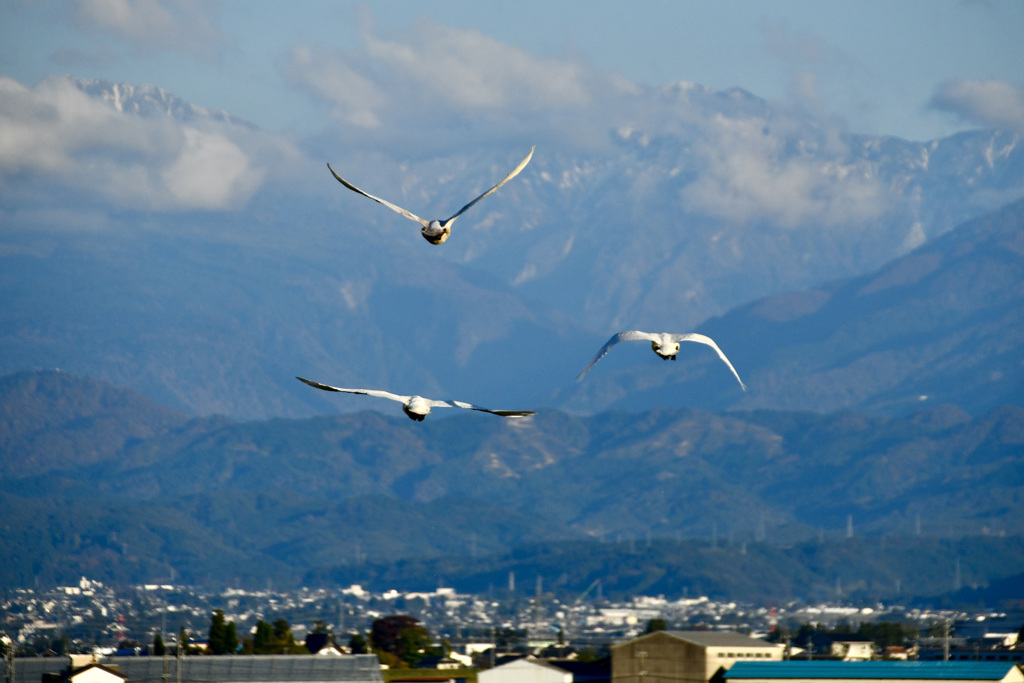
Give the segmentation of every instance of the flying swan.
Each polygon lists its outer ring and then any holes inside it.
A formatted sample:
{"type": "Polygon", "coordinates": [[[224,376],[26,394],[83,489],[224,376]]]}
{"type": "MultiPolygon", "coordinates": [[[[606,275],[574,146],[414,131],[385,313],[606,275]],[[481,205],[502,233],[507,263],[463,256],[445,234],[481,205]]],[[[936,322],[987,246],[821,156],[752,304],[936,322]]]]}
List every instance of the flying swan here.
{"type": "Polygon", "coordinates": [[[402,403],[403,410],[408,417],[417,421],[422,421],[430,413],[432,408],[449,407],[455,407],[485,412],[508,418],[524,417],[536,414],[535,411],[522,411],[492,410],[460,401],[450,401],[429,399],[418,396],[403,396],[380,390],[354,389],[334,387],[300,377],[296,378],[310,386],[326,391],[368,395],[381,398],[385,398],[402,403]]]}
{"type": "Polygon", "coordinates": [[[387,207],[411,220],[418,222],[422,225],[421,233],[426,240],[432,244],[438,245],[446,241],[450,235],[453,222],[465,212],[481,200],[494,192],[521,172],[529,162],[535,149],[535,145],[521,163],[500,182],[467,204],[451,217],[444,221],[438,220],[427,221],[404,209],[383,199],[368,193],[356,187],[338,175],[328,163],[328,167],[334,177],[343,185],[349,189],[382,204],[387,207]]]}
{"type": "Polygon", "coordinates": [[[680,342],[687,341],[702,343],[713,348],[719,357],[729,368],[745,392],[747,388],[726,356],[712,339],[704,335],[696,333],[675,334],[667,333],[651,333],[640,331],[625,331],[612,336],[598,352],[587,366],[577,377],[577,381],[582,380],[589,370],[617,344],[624,341],[650,341],[654,352],[664,360],[675,360],[680,348],[680,342]]]}

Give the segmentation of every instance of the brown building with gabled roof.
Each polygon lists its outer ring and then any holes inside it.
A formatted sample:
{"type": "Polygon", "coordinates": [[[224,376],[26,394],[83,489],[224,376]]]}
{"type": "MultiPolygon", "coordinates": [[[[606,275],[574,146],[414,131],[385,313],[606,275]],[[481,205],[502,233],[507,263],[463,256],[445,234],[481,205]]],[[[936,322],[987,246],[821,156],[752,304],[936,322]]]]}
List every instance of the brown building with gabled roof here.
{"type": "Polygon", "coordinates": [[[721,670],[726,670],[738,661],[781,661],[786,646],[731,632],[695,631],[658,631],[612,647],[612,683],[649,683],[654,682],[707,683],[721,670]]]}

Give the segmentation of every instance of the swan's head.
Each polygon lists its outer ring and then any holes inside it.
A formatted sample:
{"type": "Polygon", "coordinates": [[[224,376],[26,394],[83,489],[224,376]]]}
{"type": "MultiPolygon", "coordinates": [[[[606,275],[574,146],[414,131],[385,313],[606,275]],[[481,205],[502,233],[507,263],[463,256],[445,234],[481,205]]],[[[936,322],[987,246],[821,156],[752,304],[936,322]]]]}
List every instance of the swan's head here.
{"type": "Polygon", "coordinates": [[[437,220],[433,220],[425,227],[421,229],[421,233],[426,240],[432,244],[438,245],[447,240],[451,232],[450,226],[444,226],[437,220]]]}
{"type": "Polygon", "coordinates": [[[674,359],[678,353],[680,348],[680,342],[670,342],[662,344],[657,341],[652,341],[652,348],[654,352],[664,359],[674,359]]]}
{"type": "Polygon", "coordinates": [[[423,421],[426,416],[432,411],[428,401],[418,396],[413,396],[407,403],[403,404],[403,410],[408,417],[416,421],[423,421]]]}

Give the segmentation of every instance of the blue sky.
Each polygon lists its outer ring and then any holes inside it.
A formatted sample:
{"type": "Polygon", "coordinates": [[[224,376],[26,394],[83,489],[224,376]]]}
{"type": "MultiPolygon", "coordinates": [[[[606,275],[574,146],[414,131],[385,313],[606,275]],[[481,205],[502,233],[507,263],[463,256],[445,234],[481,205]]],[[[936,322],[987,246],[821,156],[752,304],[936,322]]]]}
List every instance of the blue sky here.
{"type": "MultiPolygon", "coordinates": [[[[757,2],[748,0],[643,2],[625,11],[623,3],[535,0],[487,3],[447,0],[426,3],[402,0],[366,3],[303,0],[283,2],[120,0],[9,0],[0,5],[0,73],[29,87],[51,73],[155,85],[202,106],[227,110],[270,131],[315,132],[333,109],[329,97],[314,97],[296,74],[296,54],[366,56],[369,36],[388,49],[405,44],[443,52],[443,42],[476,38],[483,49],[505,50],[546,66],[579,68],[647,87],[685,80],[718,89],[736,86],[773,101],[784,101],[842,121],[850,132],[895,135],[921,141],[986,123],[995,111],[1020,108],[1024,71],[1024,2],[991,0],[859,0],[855,2],[800,0],[757,2]]],[[[394,60],[377,68],[403,68],[394,60]]],[[[443,70],[444,60],[429,67],[443,70]]]]}

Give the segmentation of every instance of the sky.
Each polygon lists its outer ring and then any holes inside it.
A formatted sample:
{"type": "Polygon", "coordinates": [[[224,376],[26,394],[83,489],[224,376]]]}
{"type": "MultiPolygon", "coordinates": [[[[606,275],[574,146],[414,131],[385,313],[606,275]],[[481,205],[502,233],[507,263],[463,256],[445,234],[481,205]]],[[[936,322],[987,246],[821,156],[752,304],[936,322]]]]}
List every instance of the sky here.
{"type": "Polygon", "coordinates": [[[574,98],[574,75],[641,88],[688,81],[718,90],[739,87],[767,100],[787,102],[841,122],[852,132],[928,140],[1007,118],[1017,127],[1024,118],[1024,3],[1017,0],[864,0],[849,2],[810,0],[679,0],[636,3],[626,12],[622,3],[536,0],[509,2],[383,0],[375,3],[310,0],[283,2],[221,0],[5,0],[0,6],[0,74],[30,88],[52,73],[158,86],[200,106],[227,111],[266,130],[307,136],[333,116],[356,125],[373,125],[376,107],[396,106],[401,93],[381,94],[377,77],[425,81],[440,89],[462,84],[456,103],[469,107],[500,97],[499,106],[515,107],[532,98],[574,98]],[[365,107],[339,102],[331,87],[343,87],[362,96],[365,107]]]}
{"type": "MultiPolygon", "coordinates": [[[[337,190],[328,183],[310,184],[309,178],[322,176],[324,159],[342,159],[379,187],[415,187],[432,162],[457,152],[502,153],[506,165],[528,149],[608,152],[615,138],[640,144],[664,136],[690,141],[688,169],[697,175],[682,192],[685,207],[719,219],[741,222],[766,221],[788,227],[866,223],[885,209],[880,179],[867,182],[843,139],[846,134],[887,135],[923,143],[967,129],[997,129],[1010,135],[1009,150],[1024,133],[1024,2],[1014,0],[803,1],[704,0],[654,1],[631,5],[569,0],[505,3],[387,0],[373,3],[309,0],[278,2],[218,0],[8,0],[0,2],[0,222],[36,225],[99,224],[111,209],[239,211],[266,186],[294,196],[337,190]],[[142,86],[158,88],[191,104],[231,116],[137,116],[123,107],[142,86]],[[123,84],[112,90],[88,85],[89,78],[123,84]]],[[[545,154],[530,169],[542,173],[545,154]]]]}

